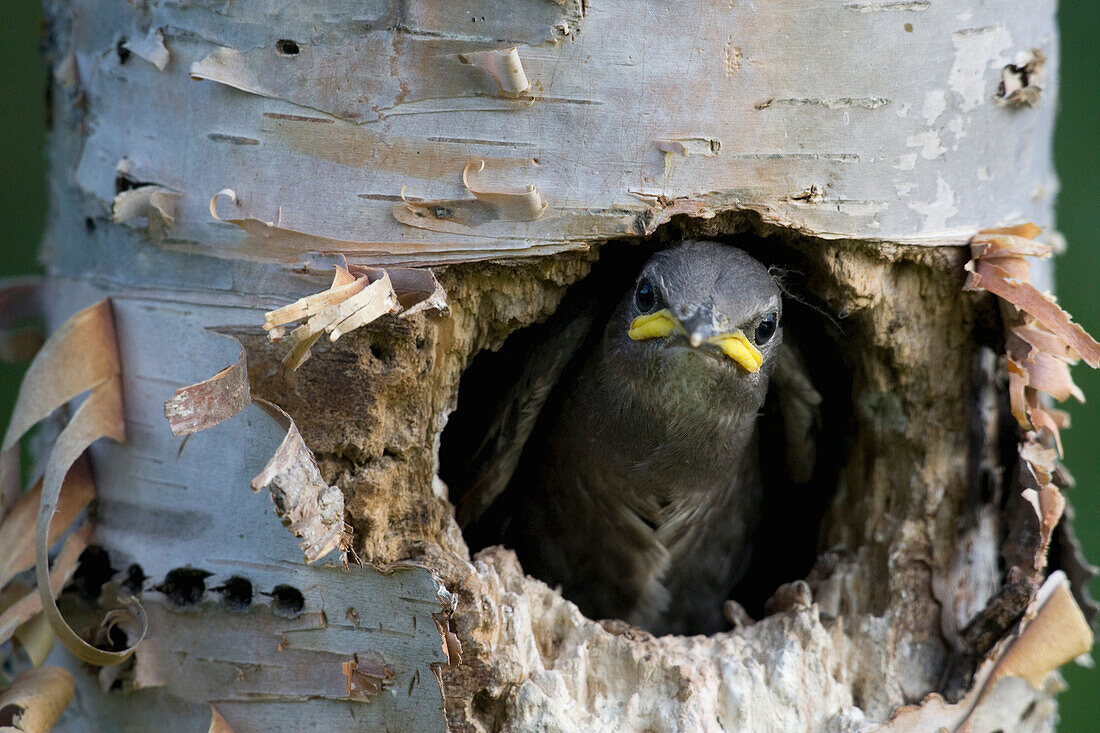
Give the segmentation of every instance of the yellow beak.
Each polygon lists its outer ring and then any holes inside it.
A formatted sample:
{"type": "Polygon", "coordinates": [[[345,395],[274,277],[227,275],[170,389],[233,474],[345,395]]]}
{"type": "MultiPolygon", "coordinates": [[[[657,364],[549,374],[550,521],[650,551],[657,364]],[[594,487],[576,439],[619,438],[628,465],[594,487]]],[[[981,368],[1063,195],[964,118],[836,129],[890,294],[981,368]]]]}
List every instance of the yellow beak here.
{"type": "MultiPolygon", "coordinates": [[[[716,345],[729,357],[750,373],[758,372],[762,363],[762,354],[747,338],[740,329],[720,334],[709,338],[705,341],[716,345]]],[[[664,338],[674,333],[685,333],[684,327],[668,309],[662,309],[654,313],[639,316],[632,321],[628,334],[632,340],[647,340],[655,338],[664,338]]]]}

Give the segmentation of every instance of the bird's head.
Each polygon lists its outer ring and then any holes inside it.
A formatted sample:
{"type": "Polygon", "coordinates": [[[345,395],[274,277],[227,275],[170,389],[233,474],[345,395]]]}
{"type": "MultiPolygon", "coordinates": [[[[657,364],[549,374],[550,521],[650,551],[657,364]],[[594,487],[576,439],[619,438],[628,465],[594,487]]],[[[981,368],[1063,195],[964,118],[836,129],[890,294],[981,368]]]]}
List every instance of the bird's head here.
{"type": "Polygon", "coordinates": [[[782,306],[780,289],[766,267],[739,249],[709,241],[687,241],[656,254],[644,267],[631,292],[620,305],[606,335],[615,342],[619,358],[634,362],[633,374],[654,397],[677,392],[720,389],[735,400],[747,401],[745,407],[755,411],[763,401],[775,351],[782,338],[781,326],[782,306]]]}

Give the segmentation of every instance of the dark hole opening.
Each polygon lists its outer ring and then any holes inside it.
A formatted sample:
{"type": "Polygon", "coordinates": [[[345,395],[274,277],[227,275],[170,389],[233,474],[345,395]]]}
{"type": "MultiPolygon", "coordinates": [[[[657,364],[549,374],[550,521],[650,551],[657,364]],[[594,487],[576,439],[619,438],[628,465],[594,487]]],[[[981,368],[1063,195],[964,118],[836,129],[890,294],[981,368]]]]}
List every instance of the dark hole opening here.
{"type": "MultiPolygon", "coordinates": [[[[533,474],[540,447],[549,437],[548,419],[564,402],[563,392],[582,370],[583,354],[595,348],[618,301],[633,292],[636,276],[658,247],[648,243],[634,246],[605,245],[589,276],[570,287],[556,313],[545,321],[513,332],[498,351],[479,353],[461,379],[457,409],[451,414],[440,444],[440,475],[448,487],[472,553],[497,543],[516,550],[526,571],[554,585],[559,579],[544,576],[524,548],[524,540],[509,532],[509,514],[516,511],[538,476],[533,474]],[[554,385],[530,384],[530,388],[551,390],[521,454],[507,489],[482,512],[470,510],[471,496],[480,494],[474,480],[483,473],[485,455],[500,451],[485,442],[495,421],[514,422],[522,418],[508,415],[499,408],[505,394],[523,379],[526,362],[555,343],[553,334],[567,327],[579,307],[593,313],[591,329],[576,352],[582,356],[568,362],[554,385]]],[[[779,239],[740,235],[713,239],[741,248],[772,270],[785,292],[783,310],[784,341],[795,340],[803,355],[813,354],[812,384],[822,397],[816,459],[809,481],[796,485],[774,471],[763,471],[763,517],[757,530],[748,567],[726,598],[737,601],[755,619],[765,615],[764,605],[779,586],[807,576],[823,548],[818,547],[819,528],[834,491],[852,429],[851,380],[836,314],[827,314],[812,293],[808,258],[779,239]]],[[[769,421],[768,435],[782,434],[778,397],[771,388],[761,415],[760,465],[773,466],[783,462],[784,442],[764,437],[764,420],[769,421]]],[[[588,613],[591,607],[583,596],[566,591],[565,595],[588,613]]],[[[687,633],[710,633],[720,628],[686,629],[687,633]]],[[[579,563],[592,561],[582,553],[572,560],[579,563]]],[[[608,573],[627,572],[624,568],[611,568],[608,573]]]]}
{"type": "Polygon", "coordinates": [[[304,597],[298,589],[288,585],[276,585],[268,596],[272,598],[272,611],[277,615],[290,618],[299,614],[304,609],[304,597]]]}
{"type": "Polygon", "coordinates": [[[212,574],[203,570],[186,567],[170,570],[162,583],[153,588],[166,595],[173,604],[182,607],[197,605],[202,601],[206,591],[205,579],[212,574]]]}
{"type": "Polygon", "coordinates": [[[226,605],[235,610],[243,610],[249,607],[252,601],[253,591],[252,583],[248,579],[238,576],[232,576],[221,586],[211,589],[221,594],[226,605]]]}
{"type": "Polygon", "coordinates": [[[104,642],[97,645],[100,648],[109,651],[120,651],[125,650],[128,646],[128,636],[124,630],[118,625],[110,625],[106,631],[106,638],[104,642]]]}
{"type": "Polygon", "coordinates": [[[136,595],[141,593],[144,587],[144,583],[148,578],[139,564],[135,563],[127,567],[126,577],[122,583],[122,588],[131,594],[136,595]]]}
{"type": "Polygon", "coordinates": [[[113,577],[117,570],[111,566],[109,552],[99,545],[89,545],[82,553],[79,559],[77,568],[67,589],[77,592],[84,601],[94,602],[99,598],[103,585],[113,577]]]}
{"type": "Polygon", "coordinates": [[[119,60],[120,64],[125,64],[131,57],[131,52],[128,48],[124,47],[128,40],[128,39],[124,37],[119,39],[116,45],[116,53],[119,60]]]}
{"type": "Polygon", "coordinates": [[[25,711],[23,706],[16,704],[9,704],[0,708],[0,727],[14,727],[17,720],[22,716],[25,711]]]}
{"type": "Polygon", "coordinates": [[[291,56],[299,54],[300,50],[299,46],[295,41],[287,39],[279,39],[276,44],[276,49],[279,54],[285,56],[291,56]]]}

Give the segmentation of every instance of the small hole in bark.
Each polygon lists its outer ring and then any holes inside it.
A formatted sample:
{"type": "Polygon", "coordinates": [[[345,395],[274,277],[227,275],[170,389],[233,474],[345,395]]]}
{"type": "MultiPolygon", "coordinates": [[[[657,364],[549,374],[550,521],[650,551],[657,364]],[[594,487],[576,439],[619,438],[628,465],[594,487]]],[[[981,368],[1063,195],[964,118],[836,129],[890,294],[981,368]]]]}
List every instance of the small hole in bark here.
{"type": "Polygon", "coordinates": [[[276,49],[279,54],[285,56],[293,56],[300,53],[300,49],[298,45],[295,41],[287,39],[279,39],[276,44],[276,49]]]}
{"type": "Polygon", "coordinates": [[[235,610],[243,610],[249,607],[252,601],[253,591],[252,583],[248,579],[238,576],[232,576],[221,586],[211,589],[221,594],[226,605],[235,610]]]}
{"type": "Polygon", "coordinates": [[[100,545],[89,545],[81,554],[76,571],[68,588],[77,592],[86,601],[93,602],[97,600],[101,592],[103,585],[113,577],[117,570],[111,566],[109,553],[100,545]]]}
{"type": "Polygon", "coordinates": [[[166,595],[173,604],[182,607],[192,606],[201,603],[206,591],[205,579],[212,573],[198,569],[185,567],[171,570],[160,585],[154,586],[154,589],[166,595]]]}
{"type": "Polygon", "coordinates": [[[1020,66],[1013,64],[1007,64],[1002,71],[1002,80],[998,85],[997,96],[1004,98],[1010,93],[1008,87],[1011,86],[1015,89],[1023,88],[1029,86],[1029,74],[1027,66],[1020,66]],[[1010,80],[1006,84],[1006,79],[1010,80]]]}
{"type": "Polygon", "coordinates": [[[86,231],[90,233],[95,231],[96,227],[95,220],[90,216],[85,218],[84,222],[86,231]]]}
{"type": "Polygon", "coordinates": [[[16,722],[25,712],[25,707],[15,704],[9,704],[0,708],[0,727],[10,727],[14,728],[16,722]]]}
{"type": "Polygon", "coordinates": [[[1046,58],[1038,49],[1032,49],[1030,57],[1024,64],[1008,64],[1003,67],[1000,80],[996,92],[996,99],[999,103],[1017,107],[1033,107],[1039,102],[1041,93],[1041,72],[1046,58]]]}
{"type": "Polygon", "coordinates": [[[134,563],[127,568],[126,577],[122,584],[123,589],[130,593],[135,595],[140,594],[143,589],[144,583],[148,578],[139,564],[134,563]]]}
{"type": "MultiPolygon", "coordinates": [[[[440,444],[440,476],[448,486],[469,547],[474,552],[499,543],[516,551],[525,571],[554,585],[562,583],[564,595],[594,619],[632,613],[576,583],[572,588],[541,564],[543,537],[556,544],[561,533],[542,519],[531,524],[514,519],[529,511],[524,505],[535,491],[554,491],[539,484],[549,451],[562,451],[573,460],[571,448],[546,448],[562,432],[554,427],[570,400],[569,393],[593,379],[585,370],[585,357],[593,359],[615,307],[632,291],[636,274],[655,251],[677,240],[668,238],[656,246],[604,246],[589,276],[569,288],[556,313],[541,323],[514,331],[499,350],[479,353],[462,377],[457,408],[450,416],[440,444]],[[594,314],[588,335],[571,342],[563,358],[558,334],[572,328],[578,313],[594,314]],[[529,431],[517,454],[500,461],[500,417],[507,431],[529,431]],[[558,360],[565,361],[549,384],[543,384],[526,369],[531,359],[558,360]],[[506,471],[503,490],[484,505],[470,509],[471,496],[479,496],[500,466],[506,471]],[[533,392],[550,390],[545,402],[502,405],[515,397],[509,392],[533,392]]],[[[835,486],[850,429],[851,377],[847,367],[836,315],[828,313],[809,290],[810,259],[772,237],[703,237],[741,248],[770,268],[785,292],[782,319],[784,338],[812,357],[814,368],[806,373],[823,400],[816,436],[816,459],[797,482],[777,468],[789,461],[775,375],[757,427],[761,436],[758,460],[763,474],[763,514],[750,547],[745,549],[743,570],[725,598],[714,598],[714,614],[660,620],[647,628],[656,633],[710,633],[728,628],[720,615],[724,600],[735,599],[752,617],[763,617],[765,601],[782,585],[806,577],[818,556],[818,531],[835,486]]],[[[613,533],[635,521],[646,534],[657,535],[671,514],[669,497],[654,496],[652,515],[596,502],[575,516],[576,523],[604,527],[593,532],[613,533]],[[590,518],[603,515],[619,517],[603,524],[590,518]]],[[[594,552],[562,546],[553,551],[575,554],[575,566],[598,562],[594,552]]],[[[609,448],[629,437],[604,433],[593,438],[609,448]]],[[[596,412],[607,409],[584,398],[574,398],[596,412]]],[[[623,572],[617,561],[608,559],[607,574],[623,572]]],[[[624,545],[636,540],[624,536],[624,545]]]]}
{"type": "Polygon", "coordinates": [[[265,594],[272,598],[272,611],[277,615],[289,618],[299,615],[304,607],[304,597],[298,589],[288,585],[276,585],[270,594],[265,594]]]}
{"type": "Polygon", "coordinates": [[[396,349],[392,343],[385,343],[375,342],[370,344],[369,349],[372,356],[384,365],[388,366],[392,366],[397,358],[396,349]]]}
{"type": "Polygon", "coordinates": [[[116,53],[119,60],[120,64],[125,64],[131,57],[131,51],[125,47],[128,39],[124,37],[119,39],[116,45],[116,53]]]}

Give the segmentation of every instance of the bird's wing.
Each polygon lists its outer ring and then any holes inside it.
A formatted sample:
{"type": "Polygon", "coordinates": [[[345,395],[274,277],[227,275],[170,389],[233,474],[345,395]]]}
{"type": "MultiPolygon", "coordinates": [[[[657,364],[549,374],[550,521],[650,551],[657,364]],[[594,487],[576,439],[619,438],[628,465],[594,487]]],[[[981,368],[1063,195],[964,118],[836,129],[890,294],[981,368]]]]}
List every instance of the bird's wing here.
{"type": "Polygon", "coordinates": [[[555,314],[542,324],[525,329],[526,333],[516,334],[518,343],[510,339],[501,350],[513,367],[511,381],[496,403],[487,406],[493,416],[480,445],[474,452],[469,464],[468,482],[458,501],[458,522],[464,528],[478,521],[509,485],[529,439],[555,387],[588,336],[600,311],[591,293],[583,288],[576,292],[571,290],[555,314]]]}
{"type": "Polygon", "coordinates": [[[794,341],[787,339],[778,348],[776,365],[771,378],[771,387],[774,392],[778,416],[781,422],[781,433],[784,449],[784,461],[788,479],[795,484],[807,484],[812,479],[817,462],[817,447],[821,426],[821,395],[814,386],[799,349],[794,341]]]}

